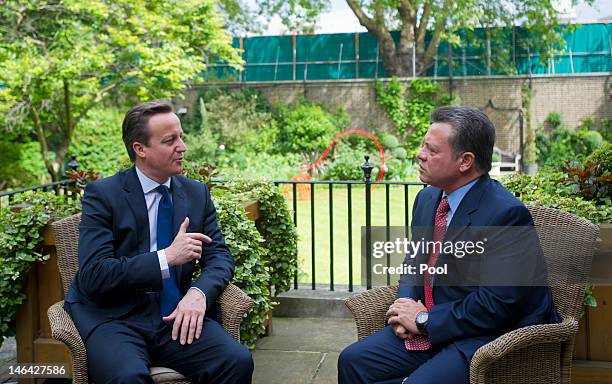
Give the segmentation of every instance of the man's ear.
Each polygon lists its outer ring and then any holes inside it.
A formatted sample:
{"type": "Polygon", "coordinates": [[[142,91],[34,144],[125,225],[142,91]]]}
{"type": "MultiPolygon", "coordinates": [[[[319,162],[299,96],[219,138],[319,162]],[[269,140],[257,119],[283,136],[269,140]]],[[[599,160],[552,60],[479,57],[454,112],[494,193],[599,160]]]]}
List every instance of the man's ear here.
{"type": "Polygon", "coordinates": [[[460,155],[460,162],[459,169],[461,173],[466,172],[475,167],[475,157],[474,153],[470,152],[465,152],[460,155]]]}
{"type": "Polygon", "coordinates": [[[132,142],[132,148],[134,151],[137,158],[142,158],[146,157],[145,151],[145,147],[142,143],[138,142],[134,142],[133,144],[132,142]]]}

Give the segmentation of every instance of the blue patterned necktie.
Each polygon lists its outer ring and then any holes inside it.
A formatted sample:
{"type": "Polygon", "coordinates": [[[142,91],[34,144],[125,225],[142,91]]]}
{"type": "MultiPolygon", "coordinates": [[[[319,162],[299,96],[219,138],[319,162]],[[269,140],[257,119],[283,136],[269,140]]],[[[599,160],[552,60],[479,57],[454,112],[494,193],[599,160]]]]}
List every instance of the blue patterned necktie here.
{"type": "MultiPolygon", "coordinates": [[[[155,190],[162,195],[158,206],[157,219],[157,250],[165,249],[172,244],[172,234],[173,206],[168,188],[164,185],[159,185],[155,190]]],[[[180,299],[180,294],[176,282],[176,276],[175,267],[169,266],[170,278],[162,279],[163,289],[160,295],[160,304],[162,316],[167,316],[171,314],[177,306],[180,299]]]]}

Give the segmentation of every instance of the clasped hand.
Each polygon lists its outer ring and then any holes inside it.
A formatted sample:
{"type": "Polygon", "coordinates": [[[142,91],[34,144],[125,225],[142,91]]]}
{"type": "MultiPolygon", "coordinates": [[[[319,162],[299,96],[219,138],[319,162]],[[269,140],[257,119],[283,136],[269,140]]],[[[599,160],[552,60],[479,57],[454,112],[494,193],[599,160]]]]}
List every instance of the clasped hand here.
{"type": "Polygon", "coordinates": [[[420,300],[416,301],[410,298],[399,298],[392,304],[386,314],[389,317],[388,324],[392,326],[396,335],[397,336],[402,339],[410,338],[414,335],[420,334],[419,330],[417,329],[415,320],[418,313],[422,311],[427,311],[426,307],[422,304],[420,300]]]}

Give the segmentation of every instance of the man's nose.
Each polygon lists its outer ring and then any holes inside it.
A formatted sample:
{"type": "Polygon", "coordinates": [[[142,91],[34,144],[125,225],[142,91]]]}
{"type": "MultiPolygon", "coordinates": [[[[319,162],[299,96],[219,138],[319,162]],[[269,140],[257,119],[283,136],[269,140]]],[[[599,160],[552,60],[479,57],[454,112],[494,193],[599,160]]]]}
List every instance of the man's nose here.
{"type": "Polygon", "coordinates": [[[180,152],[185,152],[187,149],[187,147],[185,143],[181,137],[179,145],[177,148],[177,151],[180,152]]]}
{"type": "Polygon", "coordinates": [[[420,161],[424,161],[426,160],[426,156],[423,149],[421,149],[417,154],[417,159],[422,160],[420,161]]]}

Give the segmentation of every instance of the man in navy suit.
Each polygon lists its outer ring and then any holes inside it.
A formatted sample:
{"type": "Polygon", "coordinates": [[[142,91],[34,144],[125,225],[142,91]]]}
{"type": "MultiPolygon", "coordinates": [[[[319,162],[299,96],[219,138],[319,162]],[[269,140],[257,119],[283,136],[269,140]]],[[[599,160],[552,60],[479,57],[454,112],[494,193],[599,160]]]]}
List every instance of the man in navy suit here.
{"type": "Polygon", "coordinates": [[[179,175],[182,170],[186,148],[180,122],[169,104],[162,102],[150,102],[133,107],[125,116],[122,129],[123,139],[134,167],[105,179],[88,184],[84,194],[79,243],[79,270],[66,296],[65,307],[73,319],[86,346],[90,379],[97,383],[153,383],[148,371],[151,365],[171,368],[199,383],[250,383],[254,363],[249,351],[233,339],[214,318],[217,308],[216,299],[233,277],[234,262],[217,223],[216,212],[207,186],[179,175]],[[201,264],[201,275],[193,282],[192,275],[197,261],[201,264]]]}
{"type": "MultiPolygon", "coordinates": [[[[388,325],[381,330],[349,346],[341,353],[338,363],[338,375],[340,384],[375,383],[469,383],[469,362],[477,349],[507,331],[529,325],[560,321],[554,306],[550,288],[543,283],[537,286],[519,285],[450,285],[445,279],[453,276],[433,276],[426,274],[402,275],[398,291],[398,298],[388,311],[388,325]]],[[[420,191],[414,202],[412,228],[429,228],[430,238],[436,239],[436,231],[443,227],[441,238],[446,239],[468,227],[506,227],[530,228],[528,234],[533,234],[533,221],[527,208],[500,184],[488,176],[491,165],[496,130],[485,114],[473,108],[449,106],[436,109],[430,116],[431,123],[418,155],[420,179],[431,186],[420,191]]],[[[512,262],[519,266],[524,262],[541,269],[544,262],[539,243],[532,253],[516,247],[502,247],[493,253],[490,259],[479,260],[478,265],[494,269],[512,262]]],[[[437,266],[454,255],[435,254],[419,255],[405,263],[422,262],[437,266]]],[[[456,273],[461,265],[459,260],[450,269],[456,273]]]]}

